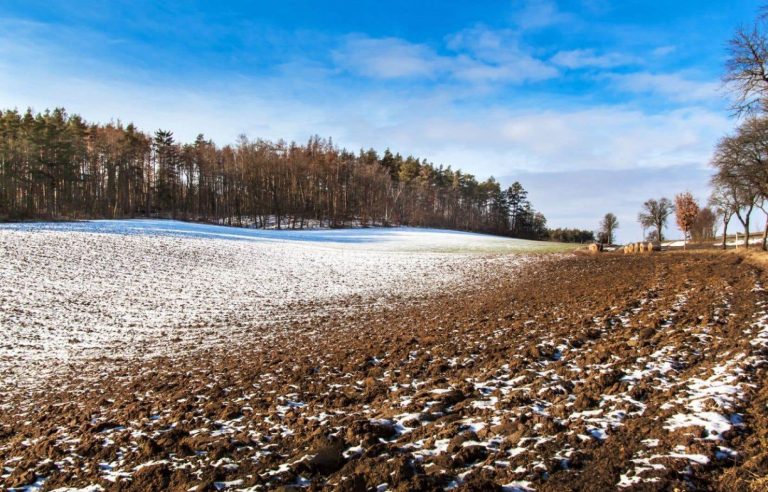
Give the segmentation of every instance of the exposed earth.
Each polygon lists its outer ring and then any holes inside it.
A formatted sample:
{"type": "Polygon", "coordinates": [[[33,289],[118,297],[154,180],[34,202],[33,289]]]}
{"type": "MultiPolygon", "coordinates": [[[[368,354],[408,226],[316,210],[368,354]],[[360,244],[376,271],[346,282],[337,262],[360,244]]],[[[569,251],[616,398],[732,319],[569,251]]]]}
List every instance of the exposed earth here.
{"type": "Polygon", "coordinates": [[[5,384],[0,416],[0,486],[25,490],[70,488],[92,490],[377,490],[765,490],[768,486],[768,294],[764,272],[736,255],[716,253],[665,253],[649,255],[551,255],[524,262],[498,263],[496,272],[457,291],[435,290],[424,296],[405,295],[385,304],[336,299],[354,305],[354,309],[323,310],[322,315],[291,319],[271,336],[248,338],[247,326],[238,326],[239,342],[144,358],[77,359],[54,369],[36,386],[5,384]]]}

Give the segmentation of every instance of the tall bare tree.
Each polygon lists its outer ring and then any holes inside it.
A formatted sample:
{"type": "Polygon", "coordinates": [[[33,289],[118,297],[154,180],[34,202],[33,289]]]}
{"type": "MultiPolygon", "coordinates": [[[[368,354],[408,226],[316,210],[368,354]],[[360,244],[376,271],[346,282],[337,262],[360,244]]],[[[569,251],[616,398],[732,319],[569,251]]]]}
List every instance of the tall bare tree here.
{"type": "Polygon", "coordinates": [[[735,215],[744,228],[746,237],[746,246],[749,247],[751,214],[758,203],[768,195],[768,135],[768,121],[760,118],[750,118],[737,128],[735,135],[726,136],[718,143],[711,164],[717,169],[712,181],[721,192],[729,197],[735,215]]]}
{"type": "Polygon", "coordinates": [[[663,241],[663,229],[666,225],[668,218],[674,211],[674,207],[671,201],[665,197],[658,200],[654,199],[650,199],[644,202],[642,210],[638,215],[638,222],[645,228],[656,228],[656,236],[659,241],[663,241]]]}
{"type": "Polygon", "coordinates": [[[607,213],[604,217],[600,223],[600,230],[598,235],[601,242],[609,244],[614,244],[614,234],[615,230],[619,228],[619,222],[616,216],[612,213],[607,213]]]}
{"type": "Polygon", "coordinates": [[[729,191],[716,182],[713,185],[713,190],[709,200],[709,204],[714,210],[717,216],[719,216],[722,221],[723,228],[722,245],[722,249],[726,249],[727,243],[727,229],[731,219],[735,213],[735,211],[738,206],[733,200],[733,198],[729,191]]]}
{"type": "Polygon", "coordinates": [[[752,25],[740,27],[729,41],[729,56],[726,63],[726,72],[723,78],[727,87],[733,95],[732,108],[738,115],[760,113],[768,111],[768,36],[768,10],[764,7],[752,25]]]}

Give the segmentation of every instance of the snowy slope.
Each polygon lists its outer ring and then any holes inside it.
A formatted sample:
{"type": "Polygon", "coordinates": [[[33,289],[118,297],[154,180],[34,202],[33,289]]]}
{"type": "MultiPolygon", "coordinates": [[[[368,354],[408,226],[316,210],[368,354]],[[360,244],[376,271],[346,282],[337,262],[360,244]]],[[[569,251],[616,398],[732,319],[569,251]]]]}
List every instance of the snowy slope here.
{"type": "Polygon", "coordinates": [[[301,230],[273,230],[241,228],[166,220],[135,219],[131,220],[103,220],[76,222],[50,223],[0,224],[0,230],[37,231],[59,231],[151,236],[182,237],[188,238],[233,240],[255,242],[277,242],[310,243],[316,246],[361,250],[392,251],[473,252],[531,252],[573,249],[572,245],[500,237],[490,235],[446,230],[402,227],[389,228],[327,229],[301,230]]]}
{"type": "Polygon", "coordinates": [[[437,250],[504,251],[531,247],[530,242],[473,234],[413,229],[380,229],[295,232],[289,231],[261,231],[167,221],[140,220],[0,225],[0,324],[5,337],[0,343],[0,371],[8,384],[29,383],[60,366],[50,363],[104,357],[112,359],[168,355],[223,344],[257,343],[260,338],[272,336],[273,325],[309,319],[320,314],[342,310],[356,312],[374,305],[386,305],[398,299],[418,300],[431,293],[467,287],[489,275],[502,274],[531,258],[517,255],[484,255],[428,252],[437,250]]]}

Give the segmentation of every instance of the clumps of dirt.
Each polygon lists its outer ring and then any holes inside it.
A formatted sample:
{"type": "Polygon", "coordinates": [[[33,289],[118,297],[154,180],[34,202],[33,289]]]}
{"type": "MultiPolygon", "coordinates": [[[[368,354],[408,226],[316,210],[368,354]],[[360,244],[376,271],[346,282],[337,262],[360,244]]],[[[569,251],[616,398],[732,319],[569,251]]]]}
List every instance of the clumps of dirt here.
{"type": "Polygon", "coordinates": [[[764,490],[768,469],[768,385],[768,294],[763,273],[755,266],[718,254],[574,255],[530,263],[521,278],[505,280],[459,296],[449,294],[394,309],[365,311],[358,317],[341,314],[294,326],[289,337],[263,337],[263,344],[203,349],[193,354],[102,367],[95,363],[76,366],[77,378],[55,382],[40,392],[8,392],[11,400],[0,408],[0,458],[3,487],[99,487],[118,490],[382,490],[658,490],[764,490]]]}

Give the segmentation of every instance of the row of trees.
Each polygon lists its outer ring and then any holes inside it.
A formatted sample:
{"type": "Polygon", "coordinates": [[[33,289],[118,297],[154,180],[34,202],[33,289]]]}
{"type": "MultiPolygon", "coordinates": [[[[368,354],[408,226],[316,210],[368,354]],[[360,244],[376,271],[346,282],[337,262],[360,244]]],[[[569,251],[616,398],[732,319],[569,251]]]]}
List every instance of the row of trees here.
{"type": "MultiPolygon", "coordinates": [[[[644,230],[652,229],[647,235],[644,231],[643,235],[646,241],[659,242],[664,240],[663,232],[671,215],[675,214],[678,226],[684,233],[686,242],[689,237],[695,241],[711,240],[715,236],[716,230],[715,224],[717,215],[708,207],[700,208],[697,202],[689,192],[676,194],[674,203],[667,198],[649,199],[645,201],[638,215],[638,221],[644,230]]],[[[619,228],[619,221],[613,213],[607,213],[601,221],[597,236],[599,242],[609,244],[614,243],[614,231],[619,228]]]]}
{"type": "MultiPolygon", "coordinates": [[[[723,248],[729,222],[735,216],[745,231],[745,245],[749,248],[752,213],[758,208],[768,215],[768,120],[764,117],[750,117],[737,128],[734,134],[726,136],[718,144],[712,162],[716,172],[712,179],[712,192],[710,203],[722,219],[723,235],[723,248]]],[[[768,220],[763,231],[762,249],[766,249],[766,241],[768,237],[768,220]]]]}
{"type": "Polygon", "coordinates": [[[590,243],[595,241],[595,235],[593,231],[577,229],[575,228],[558,228],[554,229],[549,229],[548,235],[550,240],[554,241],[572,243],[590,243]]]}
{"type": "Polygon", "coordinates": [[[766,249],[768,234],[768,74],[768,35],[768,10],[764,9],[750,28],[740,28],[730,41],[729,58],[726,65],[724,80],[734,96],[732,107],[737,115],[746,117],[733,133],[722,138],[717,145],[711,164],[716,170],[711,182],[712,188],[710,204],[722,221],[723,233],[723,249],[726,245],[727,227],[734,216],[745,230],[745,246],[749,247],[753,212],[758,208],[767,214],[762,241],[762,249],[766,249]]]}
{"type": "Polygon", "coordinates": [[[643,233],[646,241],[664,241],[663,232],[670,216],[674,213],[680,230],[684,232],[684,240],[703,241],[712,240],[716,233],[716,215],[710,207],[699,207],[698,203],[690,193],[686,192],[675,196],[674,204],[669,198],[650,199],[643,203],[641,210],[638,215],[638,221],[644,230],[651,229],[648,234],[643,233]]]}
{"type": "MultiPolygon", "coordinates": [[[[729,53],[724,80],[733,95],[732,108],[737,115],[745,118],[733,133],[722,138],[717,145],[711,164],[715,171],[711,180],[712,192],[706,207],[701,208],[689,192],[676,195],[674,203],[666,198],[646,200],[637,218],[644,230],[651,229],[646,239],[663,241],[663,230],[669,218],[674,212],[679,229],[683,231],[685,240],[711,240],[716,236],[718,219],[722,227],[722,248],[726,247],[728,227],[734,216],[745,231],[745,246],[749,248],[753,214],[757,210],[762,210],[766,216],[761,248],[767,250],[768,234],[768,6],[763,8],[753,25],[738,29],[729,44],[729,53]]],[[[598,240],[611,243],[613,230],[619,226],[614,214],[607,214],[601,223],[598,240]]]]}
{"type": "MultiPolygon", "coordinates": [[[[481,182],[473,176],[411,156],[368,150],[355,154],[334,145],[332,141],[313,137],[305,145],[240,138],[235,145],[219,147],[201,135],[192,143],[178,143],[170,131],[159,130],[153,135],[144,134],[131,124],[89,124],[78,115],[68,115],[63,108],[39,113],[0,110],[0,219],[53,218],[119,218],[145,216],[173,218],[258,227],[303,228],[309,225],[336,227],[351,225],[402,225],[442,227],[539,239],[549,238],[545,217],[534,209],[523,186],[517,182],[505,190],[493,177],[481,182]]],[[[580,235],[555,231],[557,239],[584,240],[580,235]]]]}

